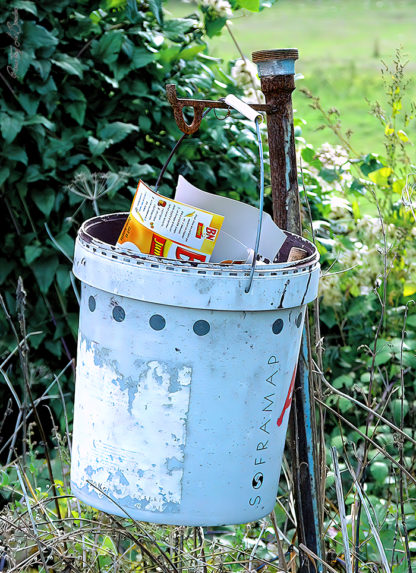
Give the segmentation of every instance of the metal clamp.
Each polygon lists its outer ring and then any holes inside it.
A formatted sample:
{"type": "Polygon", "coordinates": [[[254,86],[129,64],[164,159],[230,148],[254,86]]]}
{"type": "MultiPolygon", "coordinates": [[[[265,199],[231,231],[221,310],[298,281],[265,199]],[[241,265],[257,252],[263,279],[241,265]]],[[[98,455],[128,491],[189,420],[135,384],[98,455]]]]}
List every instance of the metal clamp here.
{"type": "MultiPolygon", "coordinates": [[[[172,84],[166,84],[166,90],[167,98],[173,109],[175,120],[180,130],[185,134],[190,135],[194,133],[199,129],[201,121],[203,117],[203,112],[204,108],[224,109],[228,109],[228,104],[221,100],[202,100],[183,98],[177,98],[176,85],[172,84]],[[191,124],[187,124],[183,116],[183,107],[192,107],[194,111],[194,117],[191,124]]],[[[271,107],[267,104],[249,104],[249,107],[258,112],[271,112],[271,107]]]]}

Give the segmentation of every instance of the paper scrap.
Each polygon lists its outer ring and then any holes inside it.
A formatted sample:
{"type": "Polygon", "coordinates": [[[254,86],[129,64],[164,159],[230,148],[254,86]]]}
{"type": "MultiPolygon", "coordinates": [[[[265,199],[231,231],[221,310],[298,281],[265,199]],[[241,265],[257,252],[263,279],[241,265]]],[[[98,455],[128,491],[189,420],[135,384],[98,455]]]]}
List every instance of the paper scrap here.
{"type": "MultiPolygon", "coordinates": [[[[257,208],[229,198],[205,192],[188,182],[183,176],[179,176],[175,197],[176,200],[203,209],[217,213],[223,216],[224,220],[221,230],[221,236],[226,234],[246,247],[249,251],[254,249],[256,240],[259,212],[257,208]]],[[[273,261],[286,239],[286,235],[274,222],[270,215],[264,212],[258,254],[261,258],[273,261]]],[[[221,245],[222,252],[219,257],[215,248],[213,254],[212,262],[216,261],[221,262],[221,255],[226,253],[226,236],[224,236],[221,245]]],[[[233,259],[230,255],[226,259],[233,259]]]]}

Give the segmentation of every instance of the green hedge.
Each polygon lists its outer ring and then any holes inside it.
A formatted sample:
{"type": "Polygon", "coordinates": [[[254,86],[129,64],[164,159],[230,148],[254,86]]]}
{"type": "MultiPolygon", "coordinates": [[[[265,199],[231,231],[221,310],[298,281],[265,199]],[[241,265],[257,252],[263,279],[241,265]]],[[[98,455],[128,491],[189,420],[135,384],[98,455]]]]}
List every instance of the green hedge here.
{"type": "MultiPolygon", "coordinates": [[[[229,91],[239,92],[219,62],[207,55],[202,22],[197,14],[181,19],[164,19],[160,0],[139,4],[132,0],[113,8],[99,8],[96,2],[61,0],[38,3],[14,0],[1,15],[2,35],[0,94],[2,143],[0,177],[4,238],[0,262],[0,286],[10,312],[15,314],[15,292],[18,276],[22,276],[28,295],[28,331],[43,331],[30,337],[31,357],[44,361],[54,370],[74,355],[77,326],[77,307],[70,276],[71,258],[77,230],[82,221],[94,214],[128,210],[139,177],[153,185],[170,150],[180,135],[165,95],[165,83],[177,83],[179,94],[217,98],[229,91]],[[87,196],[101,190],[106,192],[96,203],[87,196]],[[100,183],[97,173],[106,174],[107,179],[100,183]]],[[[211,113],[197,137],[187,138],[164,178],[161,192],[169,195],[175,187],[177,174],[181,173],[208,190],[222,192],[249,202],[257,201],[257,152],[254,134],[242,121],[220,122],[211,113]]],[[[8,353],[16,342],[1,313],[1,352],[8,353]]]]}

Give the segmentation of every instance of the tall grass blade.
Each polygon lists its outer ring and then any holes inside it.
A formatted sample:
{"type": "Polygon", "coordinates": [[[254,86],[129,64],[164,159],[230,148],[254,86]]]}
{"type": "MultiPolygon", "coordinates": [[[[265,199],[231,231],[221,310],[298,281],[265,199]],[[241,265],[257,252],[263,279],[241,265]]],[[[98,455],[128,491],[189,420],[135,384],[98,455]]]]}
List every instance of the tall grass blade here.
{"type": "Polygon", "coordinates": [[[345,509],[345,504],[342,486],[342,481],[338,461],[338,454],[336,448],[332,446],[331,452],[334,468],[334,473],[336,490],[341,527],[344,549],[346,569],[347,573],[352,573],[352,566],[351,557],[347,527],[347,523],[345,509]]]}
{"type": "Polygon", "coordinates": [[[352,469],[350,467],[350,470],[362,504],[365,510],[370,527],[378,548],[383,567],[386,573],[391,573],[391,570],[378,532],[376,528],[372,519],[368,505],[364,497],[360,486],[352,469]]]}

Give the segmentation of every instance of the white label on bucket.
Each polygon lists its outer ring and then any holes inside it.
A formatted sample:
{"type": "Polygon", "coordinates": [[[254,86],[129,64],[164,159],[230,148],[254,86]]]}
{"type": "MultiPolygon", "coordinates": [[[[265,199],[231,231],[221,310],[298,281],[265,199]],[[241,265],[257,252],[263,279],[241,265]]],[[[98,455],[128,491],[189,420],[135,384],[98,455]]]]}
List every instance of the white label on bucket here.
{"type": "Polygon", "coordinates": [[[186,426],[189,404],[192,367],[156,361],[146,362],[132,358],[127,371],[123,362],[123,373],[114,352],[86,339],[81,336],[78,353],[77,380],[74,420],[72,482],[80,489],[87,486],[89,490],[101,495],[94,486],[103,491],[120,505],[148,511],[167,512],[178,512],[181,499],[186,426]]]}

